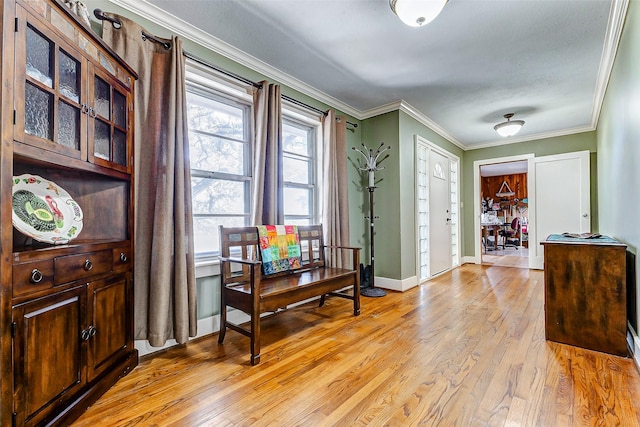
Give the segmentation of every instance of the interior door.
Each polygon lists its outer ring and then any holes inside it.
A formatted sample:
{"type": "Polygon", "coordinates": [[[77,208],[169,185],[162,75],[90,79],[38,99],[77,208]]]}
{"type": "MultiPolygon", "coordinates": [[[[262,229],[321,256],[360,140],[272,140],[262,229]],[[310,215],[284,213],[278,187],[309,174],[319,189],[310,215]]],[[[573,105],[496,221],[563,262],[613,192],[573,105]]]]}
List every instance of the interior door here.
{"type": "Polygon", "coordinates": [[[530,268],[544,269],[544,247],[539,243],[543,241],[551,234],[560,234],[564,232],[579,233],[590,232],[590,175],[589,150],[530,159],[530,171],[533,178],[529,181],[534,187],[529,190],[530,198],[530,268]]]}
{"type": "Polygon", "coordinates": [[[430,254],[431,276],[452,268],[451,243],[451,222],[450,187],[449,183],[450,171],[450,163],[447,157],[431,149],[429,160],[429,218],[430,240],[430,254]]]}

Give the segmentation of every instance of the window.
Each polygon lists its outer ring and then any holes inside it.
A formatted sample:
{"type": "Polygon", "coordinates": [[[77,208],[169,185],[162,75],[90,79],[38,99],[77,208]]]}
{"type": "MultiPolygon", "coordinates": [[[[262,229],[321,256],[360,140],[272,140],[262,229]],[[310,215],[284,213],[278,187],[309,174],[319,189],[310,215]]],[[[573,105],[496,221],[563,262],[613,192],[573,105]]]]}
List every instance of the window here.
{"type": "MultiPolygon", "coordinates": [[[[190,61],[187,65],[187,112],[189,135],[195,254],[197,260],[204,261],[219,256],[219,224],[228,227],[249,225],[251,221],[252,157],[252,98],[246,89],[246,84],[190,61]]],[[[317,173],[318,151],[317,147],[321,125],[318,115],[302,107],[283,101],[283,154],[284,204],[285,224],[317,224],[319,210],[317,173]]]]}
{"type": "Polygon", "coordinates": [[[284,218],[286,224],[308,225],[316,222],[317,203],[316,154],[316,127],[286,118],[283,121],[282,137],[283,151],[284,208],[284,218]]]}
{"type": "Polygon", "coordinates": [[[210,257],[219,253],[219,239],[218,226],[245,226],[250,220],[251,163],[250,130],[250,106],[221,96],[212,91],[193,85],[187,85],[187,110],[189,134],[194,233],[194,247],[197,258],[210,257]]]}

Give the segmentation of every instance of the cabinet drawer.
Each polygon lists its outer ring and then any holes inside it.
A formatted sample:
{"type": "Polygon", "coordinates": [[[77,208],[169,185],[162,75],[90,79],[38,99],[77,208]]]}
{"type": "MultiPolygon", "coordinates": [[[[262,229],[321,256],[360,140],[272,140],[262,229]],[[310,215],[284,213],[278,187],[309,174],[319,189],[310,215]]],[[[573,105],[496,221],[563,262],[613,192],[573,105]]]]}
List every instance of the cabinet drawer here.
{"type": "Polygon", "coordinates": [[[132,255],[130,246],[125,246],[127,247],[115,248],[113,250],[113,272],[122,272],[127,271],[131,268],[132,262],[132,255]]]}
{"type": "Polygon", "coordinates": [[[112,265],[112,250],[103,250],[101,251],[93,252],[57,257],[54,259],[55,267],[55,284],[57,285],[111,271],[112,265]]]}
{"type": "Polygon", "coordinates": [[[44,290],[53,287],[54,283],[54,264],[52,259],[47,260],[37,261],[16,264],[13,267],[13,297],[23,296],[33,292],[44,290]]]}

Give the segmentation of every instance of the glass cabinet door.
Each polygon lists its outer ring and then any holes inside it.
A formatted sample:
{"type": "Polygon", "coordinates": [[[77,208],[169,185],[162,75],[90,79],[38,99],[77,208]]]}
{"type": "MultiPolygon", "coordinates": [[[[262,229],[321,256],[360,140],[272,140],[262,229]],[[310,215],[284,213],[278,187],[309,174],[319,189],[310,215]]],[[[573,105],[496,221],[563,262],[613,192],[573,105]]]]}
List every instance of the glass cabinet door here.
{"type": "Polygon", "coordinates": [[[95,68],[92,80],[91,97],[93,104],[91,112],[92,122],[90,126],[89,143],[89,160],[97,164],[130,173],[130,143],[129,120],[133,120],[129,116],[129,107],[132,103],[130,91],[121,86],[116,80],[95,68]]]}
{"type": "Polygon", "coordinates": [[[18,8],[19,22],[16,44],[16,98],[24,97],[24,104],[19,103],[16,112],[15,140],[65,154],[73,158],[87,159],[82,139],[85,118],[87,110],[83,85],[83,72],[86,62],[78,51],[60,39],[54,34],[42,28],[37,20],[31,18],[22,8],[18,8]]]}

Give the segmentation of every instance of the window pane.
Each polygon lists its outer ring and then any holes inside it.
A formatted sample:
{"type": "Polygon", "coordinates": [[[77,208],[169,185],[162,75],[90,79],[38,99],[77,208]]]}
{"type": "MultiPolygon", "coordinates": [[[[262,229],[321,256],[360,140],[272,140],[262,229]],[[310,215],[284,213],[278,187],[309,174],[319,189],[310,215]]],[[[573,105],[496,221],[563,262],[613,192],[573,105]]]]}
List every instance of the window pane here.
{"type": "Polygon", "coordinates": [[[192,169],[241,175],[244,175],[244,152],[246,144],[234,141],[219,138],[194,132],[189,132],[190,155],[190,163],[192,169]]]}
{"type": "Polygon", "coordinates": [[[309,184],[309,161],[291,158],[285,156],[283,160],[283,176],[285,181],[305,184],[309,184]]]}
{"type": "Polygon", "coordinates": [[[221,136],[240,140],[244,140],[244,108],[226,104],[188,91],[187,96],[188,108],[187,106],[188,124],[189,129],[203,131],[221,136]]]}
{"type": "Polygon", "coordinates": [[[76,102],[79,102],[79,84],[80,66],[79,62],[62,51],[60,51],[59,58],[59,66],[60,70],[59,79],[59,90],[61,94],[76,102]]]}
{"type": "Polygon", "coordinates": [[[33,78],[50,87],[53,87],[52,80],[52,72],[53,46],[52,42],[40,34],[29,25],[27,25],[26,40],[26,73],[33,78]]]}
{"type": "Polygon", "coordinates": [[[308,135],[309,132],[309,128],[299,128],[283,122],[283,131],[282,135],[283,141],[283,150],[289,152],[306,156],[310,156],[310,147],[308,135]]]}
{"type": "Polygon", "coordinates": [[[80,150],[80,110],[77,108],[66,103],[59,99],[58,106],[58,143],[76,150],[80,150]]]}
{"type": "Polygon", "coordinates": [[[293,219],[285,216],[285,223],[288,225],[311,225],[311,223],[310,219],[306,218],[297,218],[293,219]]]}
{"type": "Polygon", "coordinates": [[[114,91],[114,120],[115,124],[123,128],[126,128],[126,96],[115,90],[114,91]]]}
{"type": "Polygon", "coordinates": [[[109,120],[111,119],[110,109],[111,103],[111,96],[110,85],[106,82],[100,78],[96,76],[94,86],[94,109],[96,113],[109,120]]]}
{"type": "Polygon", "coordinates": [[[53,95],[40,89],[32,84],[27,83],[25,91],[25,132],[45,139],[52,140],[53,128],[52,116],[53,104],[53,95]]]}
{"type": "Polygon", "coordinates": [[[94,144],[94,156],[106,160],[110,160],[111,133],[111,129],[109,125],[97,119],[93,122],[95,123],[94,144]]]}
{"type": "Polygon", "coordinates": [[[123,132],[117,129],[114,130],[113,147],[113,162],[125,166],[127,165],[127,154],[126,147],[127,149],[126,140],[126,133],[123,132]]]}
{"type": "Polygon", "coordinates": [[[226,227],[238,227],[245,226],[245,217],[195,217],[193,222],[194,234],[194,248],[196,253],[210,253],[219,252],[220,247],[219,242],[219,225],[223,225],[226,227]]]}
{"type": "Polygon", "coordinates": [[[284,207],[286,215],[310,215],[310,211],[311,191],[308,189],[302,189],[288,187],[284,189],[284,207]]]}
{"type": "Polygon", "coordinates": [[[239,214],[248,213],[245,201],[245,189],[249,186],[244,182],[204,178],[192,177],[192,188],[193,214],[239,214]]]}

